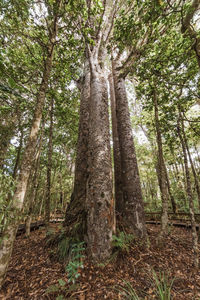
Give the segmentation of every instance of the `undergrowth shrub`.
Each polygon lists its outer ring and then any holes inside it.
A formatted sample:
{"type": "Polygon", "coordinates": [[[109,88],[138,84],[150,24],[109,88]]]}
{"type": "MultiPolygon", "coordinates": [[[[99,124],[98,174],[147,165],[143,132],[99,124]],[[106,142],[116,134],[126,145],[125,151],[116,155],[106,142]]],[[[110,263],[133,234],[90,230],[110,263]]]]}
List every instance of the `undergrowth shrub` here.
{"type": "Polygon", "coordinates": [[[159,300],[171,300],[171,291],[175,278],[171,279],[169,279],[169,275],[164,272],[159,272],[158,276],[154,270],[152,270],[152,274],[153,278],[152,283],[155,289],[156,293],[157,296],[159,300]]]}
{"type": "Polygon", "coordinates": [[[115,252],[120,252],[125,253],[129,252],[130,247],[134,239],[134,236],[131,234],[127,234],[124,232],[119,232],[119,234],[117,235],[113,235],[112,244],[114,253],[115,252]]]}
{"type": "Polygon", "coordinates": [[[85,257],[84,254],[85,249],[84,244],[84,242],[78,242],[80,243],[73,244],[70,251],[70,259],[68,264],[66,265],[65,269],[66,273],[67,271],[68,279],[69,284],[70,282],[75,283],[76,279],[80,276],[80,270],[84,268],[83,261],[85,257]]]}
{"type": "Polygon", "coordinates": [[[123,280],[124,285],[119,285],[115,287],[115,289],[123,298],[121,299],[132,300],[142,300],[138,295],[136,291],[133,287],[130,282],[123,280]]]}
{"type": "MultiPolygon", "coordinates": [[[[172,300],[172,297],[171,292],[172,288],[175,278],[171,279],[169,277],[165,272],[161,272],[157,275],[155,271],[153,269],[150,275],[151,286],[153,287],[153,291],[154,295],[153,294],[151,295],[152,299],[163,300],[172,300]]],[[[148,295],[144,292],[140,293],[145,295],[148,297],[142,297],[138,295],[138,294],[130,282],[128,281],[123,280],[123,284],[118,285],[114,288],[123,298],[121,299],[134,300],[139,300],[150,299],[148,295]]]]}
{"type": "Polygon", "coordinates": [[[72,242],[72,239],[67,238],[64,234],[65,233],[60,233],[62,234],[62,238],[58,244],[58,255],[60,260],[67,262],[65,266],[65,270],[67,277],[67,281],[63,280],[64,279],[59,279],[57,284],[51,286],[47,289],[46,294],[52,294],[57,295],[56,300],[69,299],[74,299],[72,298],[71,297],[71,293],[77,290],[78,288],[77,280],[80,275],[80,271],[84,268],[84,263],[83,261],[85,257],[84,254],[85,249],[84,244],[84,242],[72,242]]]}

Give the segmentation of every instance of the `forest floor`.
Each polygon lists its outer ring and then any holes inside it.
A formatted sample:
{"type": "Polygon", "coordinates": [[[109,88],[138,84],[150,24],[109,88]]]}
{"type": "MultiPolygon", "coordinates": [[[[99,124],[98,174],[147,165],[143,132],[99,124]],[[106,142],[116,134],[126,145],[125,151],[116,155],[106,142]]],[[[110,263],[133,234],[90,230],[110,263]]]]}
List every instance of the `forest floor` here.
{"type": "MultiPolygon", "coordinates": [[[[166,241],[166,246],[161,248],[156,245],[156,240],[160,227],[155,225],[148,225],[148,231],[150,239],[150,248],[146,250],[140,245],[136,245],[132,246],[127,254],[120,255],[116,261],[110,262],[105,266],[97,266],[91,265],[88,261],[84,261],[84,267],[80,272],[80,276],[77,281],[76,289],[70,293],[67,293],[69,286],[68,282],[63,288],[63,281],[67,282],[67,276],[61,263],[54,261],[50,258],[51,249],[46,247],[45,240],[45,229],[43,228],[31,233],[30,239],[26,239],[24,235],[17,237],[11,261],[3,289],[0,293],[0,299],[20,300],[21,299],[55,299],[60,295],[59,299],[99,300],[104,299],[114,300],[115,299],[124,299],[118,291],[119,285],[124,285],[125,281],[129,282],[137,292],[141,299],[156,299],[156,290],[153,281],[152,268],[158,275],[164,272],[169,281],[174,280],[171,293],[172,299],[179,300],[200,300],[200,270],[195,271],[193,265],[192,241],[191,230],[186,228],[172,228],[171,232],[166,241]],[[57,284],[59,279],[62,279],[58,293],[47,293],[48,287],[57,284]],[[65,293],[65,297],[61,297],[61,289],[65,293]]],[[[52,225],[54,229],[58,229],[58,225],[52,225]]]]}

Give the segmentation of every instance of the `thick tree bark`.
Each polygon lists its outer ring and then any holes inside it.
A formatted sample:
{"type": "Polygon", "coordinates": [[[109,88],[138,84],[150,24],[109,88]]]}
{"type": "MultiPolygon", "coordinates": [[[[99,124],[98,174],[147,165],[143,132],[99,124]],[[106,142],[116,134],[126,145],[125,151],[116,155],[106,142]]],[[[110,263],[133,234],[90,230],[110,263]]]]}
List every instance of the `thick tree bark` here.
{"type": "MultiPolygon", "coordinates": [[[[44,68],[42,80],[37,97],[35,106],[35,110],[30,133],[24,153],[22,160],[21,167],[15,193],[13,197],[13,204],[12,209],[13,211],[8,223],[3,234],[3,240],[0,246],[0,287],[2,286],[4,278],[6,273],[14,242],[19,222],[19,216],[21,215],[21,211],[23,207],[27,184],[34,156],[38,134],[40,126],[45,99],[46,93],[48,87],[48,83],[52,67],[53,53],[55,43],[55,39],[57,34],[57,22],[58,18],[57,14],[54,18],[52,25],[52,29],[49,38],[49,42],[47,46],[47,55],[44,64],[44,68]]],[[[58,6],[60,3],[58,0],[58,6]]]]}
{"type": "Polygon", "coordinates": [[[187,152],[186,145],[184,139],[184,124],[180,109],[179,110],[179,115],[177,127],[178,131],[178,135],[180,140],[183,152],[184,161],[186,177],[187,189],[187,194],[189,203],[190,213],[191,222],[192,230],[193,243],[194,257],[194,264],[195,268],[198,268],[199,264],[199,256],[198,241],[198,237],[196,228],[196,224],[194,210],[194,206],[192,194],[191,181],[190,176],[188,163],[187,156],[187,152]]]}
{"type": "Polygon", "coordinates": [[[112,121],[112,128],[113,148],[114,168],[114,184],[115,190],[114,188],[115,196],[115,204],[116,216],[117,218],[121,216],[124,210],[123,196],[122,179],[121,162],[121,158],[118,133],[117,127],[116,108],[116,106],[115,95],[113,77],[111,73],[109,76],[110,94],[111,109],[112,121]]]}
{"type": "Polygon", "coordinates": [[[70,237],[74,236],[77,240],[83,241],[87,232],[86,207],[86,185],[88,177],[88,154],[89,132],[89,110],[90,88],[90,70],[89,63],[88,59],[85,60],[84,73],[83,78],[80,79],[78,86],[81,92],[80,105],[79,129],[78,134],[77,148],[76,152],[75,173],[74,186],[73,191],[69,205],[67,207],[65,217],[64,226],[66,229],[67,236],[70,237]]]}
{"type": "Polygon", "coordinates": [[[48,227],[50,219],[50,213],[51,195],[51,175],[52,163],[53,145],[53,124],[54,106],[54,99],[52,96],[51,100],[50,109],[50,121],[49,132],[48,151],[47,173],[46,189],[45,206],[45,225],[48,227]]]}
{"type": "Polygon", "coordinates": [[[116,107],[117,125],[119,141],[121,157],[121,164],[123,188],[123,194],[124,206],[123,219],[126,225],[131,232],[137,237],[143,238],[146,237],[146,229],[144,215],[144,210],[142,194],[139,173],[135,151],[133,139],[132,130],[125,85],[125,78],[121,76],[118,67],[119,66],[117,61],[113,61],[113,74],[115,94],[116,103],[116,107]]]}
{"type": "Polygon", "coordinates": [[[157,142],[158,152],[158,163],[157,167],[158,171],[158,177],[159,185],[161,193],[162,205],[162,214],[161,221],[162,223],[160,236],[163,237],[168,234],[168,191],[166,181],[166,171],[164,161],[162,145],[162,139],[161,132],[159,124],[159,116],[158,107],[157,96],[155,88],[154,87],[153,94],[154,108],[155,118],[156,138],[157,142]]]}
{"type": "Polygon", "coordinates": [[[107,84],[104,71],[101,62],[103,62],[104,56],[100,63],[98,53],[98,48],[93,47],[92,53],[90,50],[89,56],[91,76],[90,95],[89,143],[89,175],[87,183],[87,194],[86,198],[87,216],[87,247],[89,256],[95,261],[102,261],[110,256],[111,252],[112,234],[114,223],[114,201],[112,195],[112,171],[110,147],[109,120],[108,107],[107,84]]]}

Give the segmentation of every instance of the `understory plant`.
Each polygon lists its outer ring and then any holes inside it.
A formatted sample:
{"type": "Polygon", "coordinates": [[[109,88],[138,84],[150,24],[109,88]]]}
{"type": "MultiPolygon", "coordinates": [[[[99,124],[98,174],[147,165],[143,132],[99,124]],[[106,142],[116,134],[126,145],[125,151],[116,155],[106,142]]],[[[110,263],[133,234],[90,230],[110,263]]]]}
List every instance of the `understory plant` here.
{"type": "Polygon", "coordinates": [[[71,248],[70,255],[70,259],[68,264],[66,265],[65,270],[67,272],[68,280],[69,283],[75,283],[76,279],[80,276],[80,270],[84,268],[83,261],[85,257],[84,254],[85,249],[84,244],[84,242],[78,242],[80,243],[73,244],[71,248]]]}
{"type": "Polygon", "coordinates": [[[134,239],[134,236],[131,234],[126,234],[126,233],[122,231],[121,233],[120,231],[118,235],[113,235],[112,245],[113,247],[114,252],[128,252],[130,248],[130,246],[134,239]]]}
{"type": "Polygon", "coordinates": [[[68,262],[65,267],[65,271],[67,275],[67,281],[63,280],[64,279],[59,279],[57,284],[51,286],[47,289],[46,294],[58,294],[56,300],[68,299],[72,299],[74,298],[70,298],[70,294],[74,291],[77,290],[78,286],[76,283],[77,280],[80,275],[80,271],[84,266],[83,261],[85,256],[84,255],[85,248],[84,246],[84,242],[78,242],[71,244],[69,249],[69,241],[65,236],[60,242],[58,246],[59,255],[64,259],[64,255],[68,254],[68,262]]]}
{"type": "Polygon", "coordinates": [[[118,285],[115,289],[123,298],[121,299],[128,300],[142,300],[138,295],[137,293],[130,282],[128,281],[123,280],[124,285],[118,285]]]}
{"type": "Polygon", "coordinates": [[[164,272],[159,272],[158,276],[154,270],[152,270],[153,278],[153,282],[152,280],[153,285],[155,288],[156,294],[159,300],[172,300],[171,291],[175,278],[171,279],[169,279],[169,275],[164,272]]]}
{"type": "MultiPolygon", "coordinates": [[[[150,280],[154,289],[153,290],[155,294],[154,298],[152,299],[163,300],[172,300],[171,290],[174,282],[174,277],[173,279],[169,279],[169,275],[164,272],[159,272],[158,276],[155,271],[153,270],[152,270],[150,280]]],[[[127,300],[140,300],[149,299],[151,298],[145,297],[146,298],[141,298],[133,287],[131,283],[128,281],[123,280],[123,284],[117,285],[115,289],[122,297],[122,299],[127,300]]]]}

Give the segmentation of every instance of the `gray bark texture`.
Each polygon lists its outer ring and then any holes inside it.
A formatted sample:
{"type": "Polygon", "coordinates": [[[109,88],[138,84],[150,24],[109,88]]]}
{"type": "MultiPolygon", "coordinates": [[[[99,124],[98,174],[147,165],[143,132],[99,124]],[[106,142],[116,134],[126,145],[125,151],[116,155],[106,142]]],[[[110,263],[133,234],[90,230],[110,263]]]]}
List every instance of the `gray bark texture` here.
{"type": "Polygon", "coordinates": [[[114,201],[112,195],[112,169],[111,160],[110,141],[109,126],[108,103],[107,84],[104,71],[95,55],[96,49],[92,49],[94,51],[89,53],[91,77],[90,92],[90,97],[89,140],[89,175],[87,183],[87,194],[86,198],[87,218],[87,243],[89,256],[95,261],[102,261],[107,258],[108,258],[111,253],[112,234],[114,223],[114,201]]]}
{"type": "Polygon", "coordinates": [[[121,216],[122,216],[124,208],[123,198],[122,177],[121,162],[121,158],[118,133],[117,127],[116,106],[115,94],[114,87],[113,77],[111,73],[109,76],[110,94],[111,109],[112,123],[112,128],[113,148],[114,168],[114,186],[115,204],[116,216],[117,218],[121,216]]]}
{"type": "Polygon", "coordinates": [[[123,188],[123,194],[124,206],[123,219],[127,227],[135,236],[140,238],[146,236],[146,230],[144,214],[144,208],[141,187],[138,167],[134,144],[129,110],[126,92],[125,83],[125,77],[120,76],[120,72],[118,68],[118,63],[115,61],[113,61],[113,74],[115,94],[116,104],[116,108],[117,126],[119,141],[121,157],[121,164],[123,188]]]}
{"type": "Polygon", "coordinates": [[[84,73],[83,78],[79,79],[78,86],[81,92],[80,101],[80,109],[79,126],[77,146],[76,152],[75,173],[74,186],[73,191],[70,202],[66,209],[64,225],[67,232],[67,236],[74,236],[80,240],[85,240],[86,230],[86,187],[88,175],[88,153],[89,131],[89,110],[90,88],[90,71],[89,62],[87,58],[85,62],[84,73]]]}

